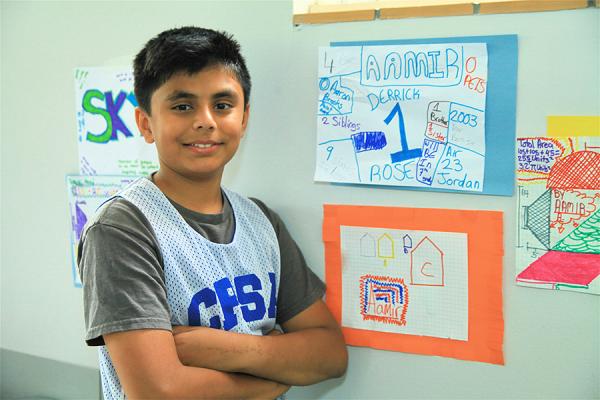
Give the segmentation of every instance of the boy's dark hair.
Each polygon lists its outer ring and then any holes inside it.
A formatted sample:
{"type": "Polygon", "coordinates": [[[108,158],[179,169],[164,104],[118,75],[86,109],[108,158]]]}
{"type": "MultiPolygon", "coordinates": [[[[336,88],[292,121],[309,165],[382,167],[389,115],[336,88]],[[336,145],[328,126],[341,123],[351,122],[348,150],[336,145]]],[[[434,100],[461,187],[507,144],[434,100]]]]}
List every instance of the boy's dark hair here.
{"type": "Polygon", "coordinates": [[[221,65],[232,72],[242,87],[244,98],[244,105],[248,105],[251,86],[251,80],[243,57],[240,52],[240,45],[229,33],[196,27],[182,27],[164,31],[148,41],[144,47],[136,56],[134,60],[134,92],[139,105],[144,111],[150,114],[151,110],[150,100],[153,93],[176,73],[184,72],[191,75],[211,66],[221,65]]]}

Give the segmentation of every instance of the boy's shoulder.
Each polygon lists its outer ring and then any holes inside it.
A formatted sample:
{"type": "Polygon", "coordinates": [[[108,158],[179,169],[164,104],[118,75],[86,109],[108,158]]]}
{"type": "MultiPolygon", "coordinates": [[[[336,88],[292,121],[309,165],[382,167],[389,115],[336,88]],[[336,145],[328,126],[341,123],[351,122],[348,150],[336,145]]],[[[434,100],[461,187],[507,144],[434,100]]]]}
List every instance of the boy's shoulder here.
{"type": "Polygon", "coordinates": [[[87,223],[86,228],[86,232],[96,226],[107,226],[130,232],[134,234],[146,234],[148,230],[152,229],[147,219],[144,215],[137,207],[127,200],[121,197],[116,197],[104,203],[87,223]]]}
{"type": "Polygon", "coordinates": [[[277,234],[279,234],[279,229],[283,223],[279,215],[274,211],[267,206],[263,201],[253,197],[248,198],[257,205],[271,223],[277,234]]]}

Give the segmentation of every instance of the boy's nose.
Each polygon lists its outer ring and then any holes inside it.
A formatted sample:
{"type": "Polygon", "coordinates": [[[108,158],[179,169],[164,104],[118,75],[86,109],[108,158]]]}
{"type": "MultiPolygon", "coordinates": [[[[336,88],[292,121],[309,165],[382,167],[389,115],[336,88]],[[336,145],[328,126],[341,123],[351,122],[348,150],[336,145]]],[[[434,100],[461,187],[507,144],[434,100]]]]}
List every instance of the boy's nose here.
{"type": "Polygon", "coordinates": [[[193,128],[196,130],[200,130],[205,129],[210,130],[215,128],[215,122],[211,113],[210,110],[204,109],[199,109],[195,116],[195,119],[193,123],[193,128]]]}

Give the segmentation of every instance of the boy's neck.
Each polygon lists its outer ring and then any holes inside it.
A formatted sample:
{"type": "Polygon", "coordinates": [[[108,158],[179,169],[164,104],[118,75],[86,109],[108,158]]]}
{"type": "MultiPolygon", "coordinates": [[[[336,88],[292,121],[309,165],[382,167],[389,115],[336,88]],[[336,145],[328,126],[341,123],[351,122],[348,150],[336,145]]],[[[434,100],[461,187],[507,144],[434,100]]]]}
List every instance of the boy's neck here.
{"type": "Polygon", "coordinates": [[[154,184],[169,198],[173,201],[186,208],[202,214],[217,214],[222,212],[223,206],[223,202],[220,185],[222,179],[191,179],[183,177],[181,175],[165,173],[162,169],[152,176],[154,184]]]}

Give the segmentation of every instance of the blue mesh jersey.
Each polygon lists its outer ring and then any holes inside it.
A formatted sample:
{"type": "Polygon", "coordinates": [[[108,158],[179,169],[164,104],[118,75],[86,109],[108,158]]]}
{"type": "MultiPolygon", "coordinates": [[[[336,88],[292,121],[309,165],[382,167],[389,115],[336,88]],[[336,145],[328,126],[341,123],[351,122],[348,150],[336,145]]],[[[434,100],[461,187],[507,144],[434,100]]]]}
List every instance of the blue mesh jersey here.
{"type": "MultiPolygon", "coordinates": [[[[250,200],[228,190],[223,190],[232,206],[236,226],[233,240],[227,244],[220,244],[209,241],[189,226],[161,191],[148,179],[140,178],[117,195],[129,201],[142,211],[154,230],[164,262],[164,271],[172,325],[185,325],[204,326],[247,334],[264,335],[275,327],[277,296],[280,274],[280,254],[276,234],[271,223],[257,205],[250,200]]],[[[105,346],[100,346],[99,353],[103,392],[105,399],[124,399],[124,394],[105,346]]]]}

